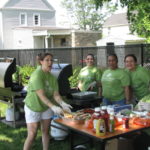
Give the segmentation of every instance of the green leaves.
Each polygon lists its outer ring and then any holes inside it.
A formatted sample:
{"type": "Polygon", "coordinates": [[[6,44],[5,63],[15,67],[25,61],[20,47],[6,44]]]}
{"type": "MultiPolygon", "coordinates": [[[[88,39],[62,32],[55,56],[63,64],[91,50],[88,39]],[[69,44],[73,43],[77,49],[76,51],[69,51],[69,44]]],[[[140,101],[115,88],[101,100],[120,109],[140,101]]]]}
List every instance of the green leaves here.
{"type": "Polygon", "coordinates": [[[62,4],[67,10],[69,14],[74,21],[74,24],[78,25],[79,29],[88,30],[93,30],[98,31],[96,30],[101,30],[102,26],[103,23],[107,15],[109,15],[114,11],[116,7],[115,6],[111,4],[112,5],[107,5],[105,9],[107,9],[107,12],[103,12],[101,8],[100,8],[96,10],[95,0],[63,0],[62,4]]]}
{"type": "Polygon", "coordinates": [[[74,87],[77,87],[78,81],[78,75],[81,69],[81,67],[79,66],[75,68],[74,67],[73,74],[69,79],[70,85],[72,88],[74,87]]]}
{"type": "Polygon", "coordinates": [[[35,67],[28,65],[24,65],[26,66],[20,67],[20,72],[19,73],[21,77],[21,80],[23,85],[27,85],[30,77],[32,73],[35,69],[35,67]]]}
{"type": "Polygon", "coordinates": [[[145,96],[139,101],[146,102],[150,103],[150,94],[145,96]]]}
{"type": "MultiPolygon", "coordinates": [[[[128,10],[127,15],[128,15],[128,19],[130,24],[130,29],[132,33],[136,32],[139,36],[147,38],[147,41],[150,42],[150,4],[149,0],[120,0],[121,6],[127,6],[128,10]]],[[[105,2],[109,2],[114,0],[94,0],[97,7],[98,8],[103,6],[105,2]]],[[[120,2],[116,0],[116,4],[120,2]]]]}

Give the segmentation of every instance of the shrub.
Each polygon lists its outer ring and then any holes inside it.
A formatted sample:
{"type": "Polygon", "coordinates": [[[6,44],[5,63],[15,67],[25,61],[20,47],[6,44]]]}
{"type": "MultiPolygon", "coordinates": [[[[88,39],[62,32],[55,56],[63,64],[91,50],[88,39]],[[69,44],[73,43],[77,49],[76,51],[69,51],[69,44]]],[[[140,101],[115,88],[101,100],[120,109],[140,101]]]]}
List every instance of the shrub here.
{"type": "Polygon", "coordinates": [[[77,87],[78,81],[78,75],[81,69],[81,66],[78,66],[73,69],[73,74],[69,79],[70,84],[71,88],[76,87],[77,87]]]}

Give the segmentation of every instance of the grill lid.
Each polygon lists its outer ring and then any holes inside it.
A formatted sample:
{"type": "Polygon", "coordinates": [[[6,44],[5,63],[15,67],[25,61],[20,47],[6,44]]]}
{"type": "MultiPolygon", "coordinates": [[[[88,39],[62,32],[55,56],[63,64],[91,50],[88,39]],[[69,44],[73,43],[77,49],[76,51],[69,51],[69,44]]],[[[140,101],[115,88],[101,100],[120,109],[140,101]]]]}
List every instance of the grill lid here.
{"type": "Polygon", "coordinates": [[[70,64],[53,64],[51,72],[57,79],[58,80],[59,92],[62,96],[67,96],[65,95],[70,94],[70,86],[68,78],[72,75],[72,65],[70,64]]]}
{"type": "Polygon", "coordinates": [[[15,71],[16,73],[16,59],[14,58],[0,58],[0,87],[4,87],[2,88],[8,87],[12,87],[12,75],[15,71]]]}

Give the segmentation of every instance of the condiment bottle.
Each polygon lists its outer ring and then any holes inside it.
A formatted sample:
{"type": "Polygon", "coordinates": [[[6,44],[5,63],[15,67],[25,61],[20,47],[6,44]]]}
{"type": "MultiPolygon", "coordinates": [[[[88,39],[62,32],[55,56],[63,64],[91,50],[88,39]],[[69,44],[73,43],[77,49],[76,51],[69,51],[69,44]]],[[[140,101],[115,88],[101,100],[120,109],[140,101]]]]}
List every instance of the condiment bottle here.
{"type": "Polygon", "coordinates": [[[114,132],[115,130],[115,126],[114,113],[112,113],[114,112],[110,113],[109,122],[109,132],[114,132]]]}
{"type": "Polygon", "coordinates": [[[96,126],[97,122],[100,118],[100,114],[98,113],[94,113],[92,117],[93,121],[93,126],[94,132],[96,130],[96,126]]]}
{"type": "Polygon", "coordinates": [[[109,122],[109,115],[107,111],[107,107],[106,106],[102,106],[101,109],[101,115],[105,122],[106,130],[107,131],[109,131],[109,124],[108,126],[109,122]]]}
{"type": "Polygon", "coordinates": [[[90,119],[85,121],[85,126],[90,129],[93,129],[93,122],[92,118],[90,119]]]}
{"type": "Polygon", "coordinates": [[[99,136],[104,136],[106,134],[106,130],[105,123],[104,119],[100,118],[102,119],[98,119],[96,123],[96,135],[99,136]]]}
{"type": "Polygon", "coordinates": [[[101,111],[100,107],[96,107],[94,110],[94,112],[92,116],[93,124],[93,128],[95,132],[96,128],[96,124],[98,119],[100,119],[101,114],[100,113],[100,109],[101,111]]]}

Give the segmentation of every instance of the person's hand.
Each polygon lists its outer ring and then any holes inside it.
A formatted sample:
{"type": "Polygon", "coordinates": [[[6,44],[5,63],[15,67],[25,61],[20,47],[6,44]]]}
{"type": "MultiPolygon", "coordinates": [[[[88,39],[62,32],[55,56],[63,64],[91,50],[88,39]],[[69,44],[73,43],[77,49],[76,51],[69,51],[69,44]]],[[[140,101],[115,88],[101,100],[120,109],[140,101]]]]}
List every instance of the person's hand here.
{"type": "Polygon", "coordinates": [[[63,112],[62,108],[61,108],[57,106],[53,105],[51,108],[54,113],[58,115],[62,115],[63,113],[63,112]]]}
{"type": "Polygon", "coordinates": [[[68,104],[63,101],[60,103],[60,104],[63,109],[64,110],[70,113],[71,113],[72,106],[68,104]]]}
{"type": "Polygon", "coordinates": [[[96,81],[93,81],[93,82],[89,84],[88,89],[93,90],[93,89],[96,85],[96,81]]]}

